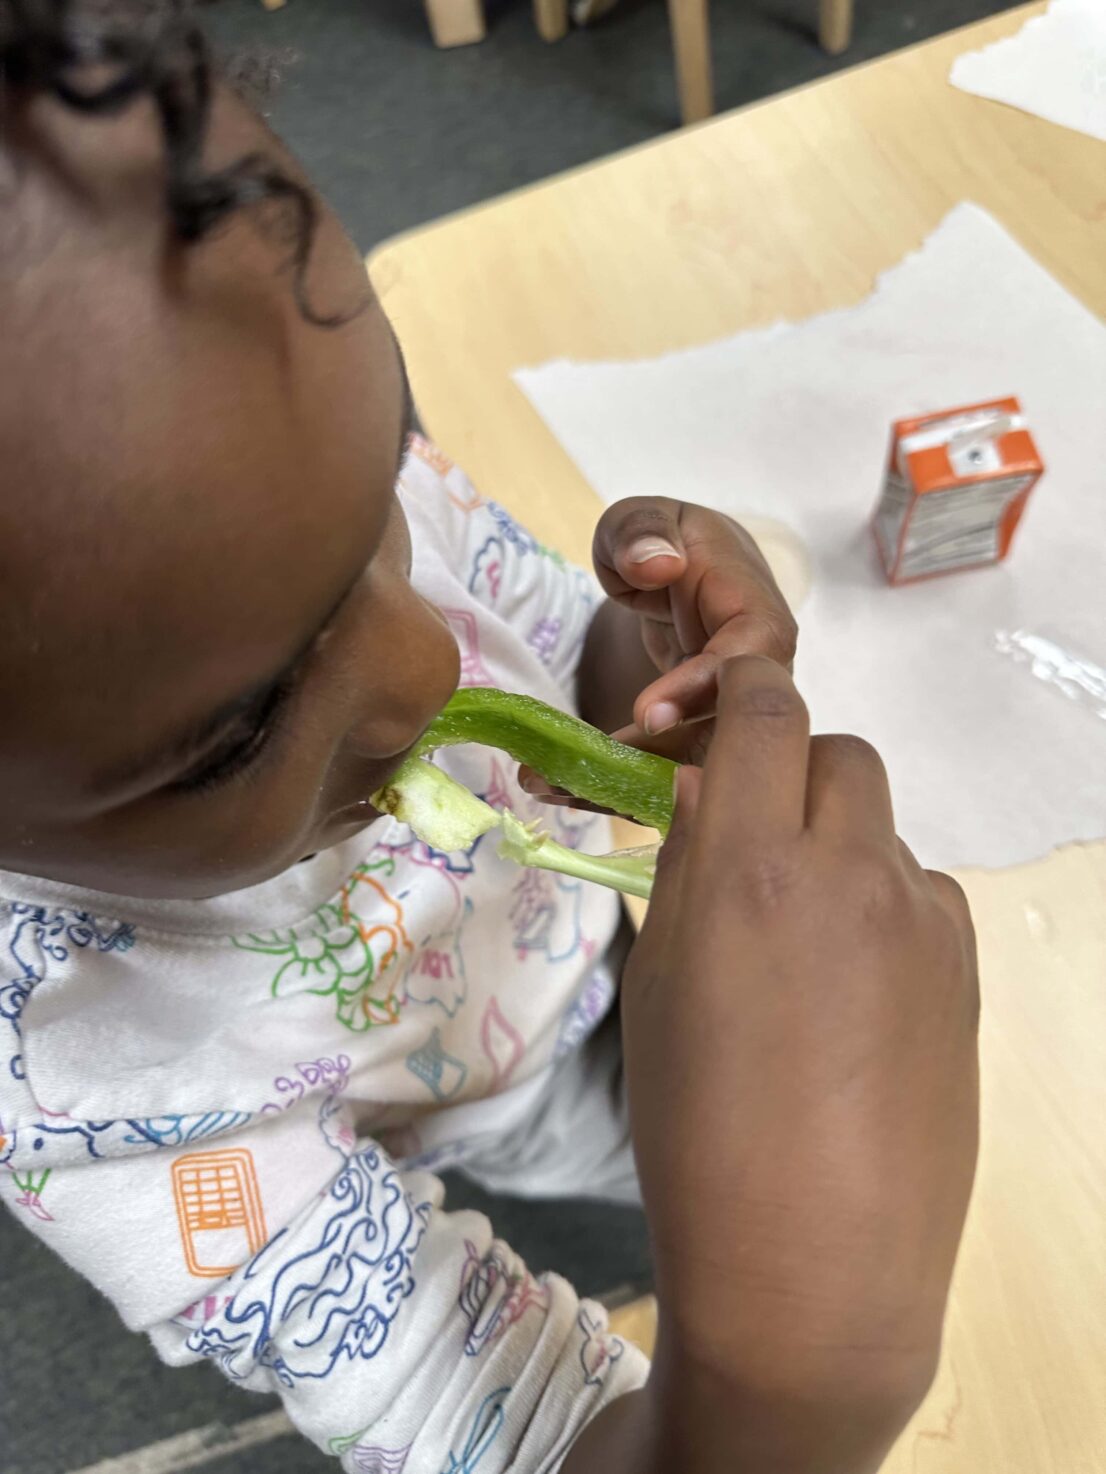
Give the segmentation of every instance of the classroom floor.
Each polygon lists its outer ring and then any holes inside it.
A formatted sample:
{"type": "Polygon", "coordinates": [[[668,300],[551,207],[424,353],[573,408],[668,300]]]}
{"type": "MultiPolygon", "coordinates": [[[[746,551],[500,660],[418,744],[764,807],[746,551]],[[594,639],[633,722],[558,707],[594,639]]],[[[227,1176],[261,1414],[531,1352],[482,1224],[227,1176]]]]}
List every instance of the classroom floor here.
{"type": "MultiPolygon", "coordinates": [[[[288,0],[283,9],[267,13],[258,0],[220,0],[209,13],[212,31],[232,50],[262,46],[295,56],[270,104],[271,122],[291,143],[346,222],[362,249],[427,220],[656,136],[676,125],[678,117],[665,0],[623,0],[605,20],[551,45],[540,40],[533,25],[531,0],[486,0],[488,38],[479,45],[442,51],[431,45],[421,0],[288,0]]],[[[712,0],[712,23],[718,109],[735,108],[1009,7],[1012,0],[857,0],[853,45],[843,57],[827,57],[813,38],[818,0],[712,0]]]]}
{"type": "MultiPolygon", "coordinates": [[[[489,0],[489,38],[480,46],[440,53],[429,43],[420,0],[291,0],[282,11],[267,13],[257,0],[225,0],[210,13],[212,29],[226,46],[296,53],[270,106],[271,122],[290,141],[365,249],[402,229],[656,135],[673,126],[677,113],[663,0],[626,0],[604,24],[548,47],[535,34],[528,0],[489,0]]],[[[335,1466],[286,1430],[272,1399],[242,1394],[207,1366],[175,1371],[162,1367],[142,1339],[128,1335],[97,1295],[0,1210],[0,1474],[171,1474],[189,1467],[215,1474],[309,1474],[335,1466]]],[[[857,0],[856,41],[845,59],[824,57],[811,37],[816,0],[715,0],[715,65],[719,107],[735,107],[1006,7],[995,0],[857,0]]],[[[459,1179],[450,1185],[450,1206],[480,1206],[536,1269],[557,1269],[585,1292],[623,1298],[649,1283],[645,1222],[637,1211],[586,1203],[535,1205],[507,1199],[491,1202],[459,1179]]]]}

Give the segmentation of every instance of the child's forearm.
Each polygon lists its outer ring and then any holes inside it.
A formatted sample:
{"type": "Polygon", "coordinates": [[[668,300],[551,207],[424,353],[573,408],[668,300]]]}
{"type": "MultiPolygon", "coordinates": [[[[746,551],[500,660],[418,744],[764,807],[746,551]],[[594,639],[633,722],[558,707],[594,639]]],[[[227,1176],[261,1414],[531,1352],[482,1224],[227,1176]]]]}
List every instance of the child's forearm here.
{"type": "Polygon", "coordinates": [[[586,721],[606,732],[613,732],[633,722],[633,709],[635,697],[658,677],[658,669],[645,651],[639,617],[609,599],[600,606],[588,629],[577,673],[577,697],[581,715],[586,721]]]}

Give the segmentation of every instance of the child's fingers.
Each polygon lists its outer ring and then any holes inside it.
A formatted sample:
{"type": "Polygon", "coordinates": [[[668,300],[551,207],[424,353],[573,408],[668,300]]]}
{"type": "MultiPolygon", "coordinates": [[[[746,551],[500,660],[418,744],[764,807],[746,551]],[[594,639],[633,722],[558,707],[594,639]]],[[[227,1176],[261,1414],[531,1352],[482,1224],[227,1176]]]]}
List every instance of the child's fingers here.
{"type": "Polygon", "coordinates": [[[540,774],[525,765],[521,765],[518,772],[518,782],[525,792],[548,806],[572,808],[582,812],[591,812],[616,817],[614,810],[599,806],[574,796],[566,789],[554,787],[540,774]]]}
{"type": "MultiPolygon", "coordinates": [[[[966,893],[956,880],[943,872],[927,870],[926,874],[934,890],[937,900],[952,920],[965,944],[974,948],[976,940],[974,923],[966,893]]],[[[974,1006],[978,1009],[979,997],[977,985],[974,997],[974,1006]]]]}
{"type": "Polygon", "coordinates": [[[847,735],[830,735],[816,737],[811,744],[807,821],[812,830],[865,839],[882,847],[897,846],[890,788],[886,769],[877,751],[863,739],[847,735]]]}
{"type": "Polygon", "coordinates": [[[667,733],[681,724],[713,715],[717,705],[718,675],[722,661],[712,653],[704,652],[686,660],[654,681],[636,697],[633,712],[636,725],[652,738],[667,733]]]}
{"type": "Polygon", "coordinates": [[[618,730],[611,734],[614,739],[626,745],[667,758],[677,763],[701,766],[705,761],[713,731],[713,717],[683,723],[662,733],[650,735],[635,724],[618,730]]]}
{"type": "Polygon", "coordinates": [[[703,816],[697,837],[704,843],[703,858],[707,866],[731,862],[760,842],[770,845],[796,837],[805,827],[810,744],[809,714],[788,672],[775,662],[757,656],[727,661],[720,674],[718,710],[711,747],[705,766],[701,808],[703,816]]]}
{"type": "Polygon", "coordinates": [[[703,650],[674,666],[641,692],[634,703],[635,722],[651,735],[658,735],[680,722],[697,720],[712,715],[717,705],[719,672],[727,661],[744,656],[763,656],[789,669],[794,655],[793,625],[785,625],[778,607],[756,600],[726,622],[711,635],[703,650]]]}
{"type": "Polygon", "coordinates": [[[681,504],[670,498],[626,498],[608,509],[599,520],[593,540],[593,559],[597,574],[608,596],[618,597],[634,590],[649,591],[665,588],[679,578],[686,568],[687,554],[679,523],[681,504]]]}

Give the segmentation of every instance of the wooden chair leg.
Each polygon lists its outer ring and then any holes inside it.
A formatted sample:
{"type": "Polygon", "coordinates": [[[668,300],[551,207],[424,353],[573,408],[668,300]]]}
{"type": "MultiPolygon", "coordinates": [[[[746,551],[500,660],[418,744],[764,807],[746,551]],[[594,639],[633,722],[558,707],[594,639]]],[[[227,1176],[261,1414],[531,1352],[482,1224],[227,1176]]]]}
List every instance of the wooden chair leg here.
{"type": "Polygon", "coordinates": [[[534,8],[535,22],[540,35],[546,42],[554,42],[560,40],[567,34],[569,23],[568,0],[534,0],[534,8]]]}
{"type": "Polygon", "coordinates": [[[672,31],[682,120],[685,125],[711,117],[714,110],[711,68],[711,51],[709,21],[709,0],[668,0],[670,22],[672,31]]]}
{"type": "Polygon", "coordinates": [[[426,12],[435,44],[440,47],[450,47],[468,44],[482,40],[486,34],[483,0],[424,0],[426,12]]]}
{"type": "Polygon", "coordinates": [[[846,50],[851,40],[853,17],[853,0],[819,0],[819,36],[822,47],[828,54],[837,55],[846,50]]]}

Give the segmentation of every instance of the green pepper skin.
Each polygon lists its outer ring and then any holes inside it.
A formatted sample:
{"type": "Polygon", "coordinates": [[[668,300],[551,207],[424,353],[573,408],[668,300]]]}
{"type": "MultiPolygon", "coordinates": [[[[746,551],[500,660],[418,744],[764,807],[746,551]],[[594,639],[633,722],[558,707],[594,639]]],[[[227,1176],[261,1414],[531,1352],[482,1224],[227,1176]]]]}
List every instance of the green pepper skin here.
{"type": "Polygon", "coordinates": [[[545,778],[547,782],[581,799],[667,833],[673,817],[675,762],[622,744],[583,721],[531,697],[490,688],[459,689],[419,743],[415,753],[422,755],[444,746],[473,742],[501,749],[545,778]]]}

